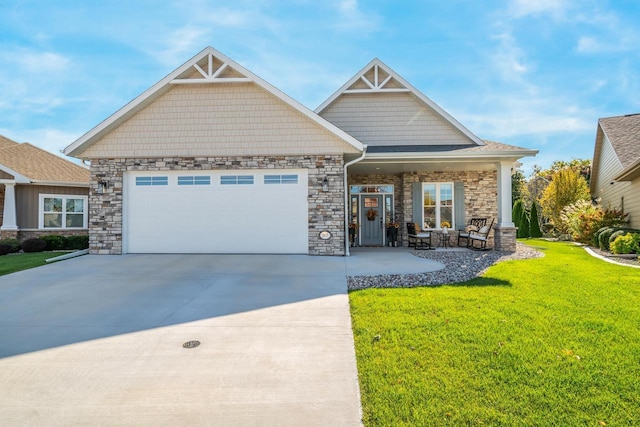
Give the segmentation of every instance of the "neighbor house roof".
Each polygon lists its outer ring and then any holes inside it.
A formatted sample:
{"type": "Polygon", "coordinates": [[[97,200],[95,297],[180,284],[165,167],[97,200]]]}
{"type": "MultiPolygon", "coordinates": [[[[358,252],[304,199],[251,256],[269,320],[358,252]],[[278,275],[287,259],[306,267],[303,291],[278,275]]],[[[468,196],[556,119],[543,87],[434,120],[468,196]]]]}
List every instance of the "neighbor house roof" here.
{"type": "MultiPolygon", "coordinates": [[[[623,169],[615,178],[617,180],[629,180],[640,176],[640,114],[629,114],[631,115],[618,116],[599,119],[594,153],[593,166],[593,175],[597,175],[600,164],[600,155],[603,141],[605,134],[609,141],[623,169]]],[[[592,180],[592,188],[595,184],[595,180],[592,180]]]]}
{"type": "Polygon", "coordinates": [[[85,185],[89,185],[90,173],[88,169],[27,143],[20,144],[0,136],[0,169],[14,176],[19,183],[28,183],[85,185]]]}
{"type": "Polygon", "coordinates": [[[7,138],[1,135],[0,136],[0,149],[13,146],[18,145],[18,143],[7,138]]]}
{"type": "Polygon", "coordinates": [[[364,145],[355,138],[313,112],[303,105],[217,50],[211,47],[207,47],[98,125],[64,149],[64,153],[71,156],[80,156],[89,147],[97,142],[107,134],[132,117],[168,91],[176,84],[203,84],[254,83],[299,112],[343,141],[349,146],[353,147],[360,151],[364,150],[364,145]],[[218,62],[222,62],[222,66],[216,68],[218,62]]]}

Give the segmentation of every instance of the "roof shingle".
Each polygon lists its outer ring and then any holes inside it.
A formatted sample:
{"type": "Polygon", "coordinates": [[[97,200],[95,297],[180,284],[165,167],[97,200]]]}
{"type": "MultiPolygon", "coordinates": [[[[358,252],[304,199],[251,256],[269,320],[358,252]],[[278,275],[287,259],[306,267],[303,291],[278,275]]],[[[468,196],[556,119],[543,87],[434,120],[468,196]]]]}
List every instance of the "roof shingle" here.
{"type": "Polygon", "coordinates": [[[618,158],[625,169],[634,164],[640,157],[640,114],[629,115],[598,119],[600,126],[607,136],[618,158]]]}
{"type": "Polygon", "coordinates": [[[89,170],[32,145],[28,143],[19,144],[4,137],[0,137],[0,164],[33,181],[46,182],[75,183],[89,184],[90,174],[89,170]]]}

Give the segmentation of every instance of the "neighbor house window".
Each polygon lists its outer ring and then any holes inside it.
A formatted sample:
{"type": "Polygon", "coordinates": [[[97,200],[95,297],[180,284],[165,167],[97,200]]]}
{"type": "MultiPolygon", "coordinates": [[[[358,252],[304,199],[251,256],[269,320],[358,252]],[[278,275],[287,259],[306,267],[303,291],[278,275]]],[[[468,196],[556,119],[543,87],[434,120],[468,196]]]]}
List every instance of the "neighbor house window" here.
{"type": "Polygon", "coordinates": [[[221,185],[235,185],[250,184],[254,184],[254,175],[226,175],[221,177],[221,185]]]}
{"type": "Polygon", "coordinates": [[[453,228],[454,224],[453,183],[423,183],[423,226],[426,228],[442,228],[443,224],[449,228],[453,228]]]}
{"type": "Polygon", "coordinates": [[[87,210],[88,200],[87,196],[65,195],[40,195],[40,201],[39,228],[50,229],[80,229],[88,227],[87,210]]]}

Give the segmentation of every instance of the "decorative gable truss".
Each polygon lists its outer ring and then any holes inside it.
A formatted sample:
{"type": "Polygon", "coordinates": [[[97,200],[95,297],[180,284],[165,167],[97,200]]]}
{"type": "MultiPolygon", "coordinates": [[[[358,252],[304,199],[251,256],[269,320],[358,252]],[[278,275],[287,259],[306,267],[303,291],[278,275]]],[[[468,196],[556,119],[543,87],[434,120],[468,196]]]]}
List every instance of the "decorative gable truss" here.
{"type": "Polygon", "coordinates": [[[345,93],[360,93],[383,92],[395,93],[400,92],[408,92],[412,91],[396,79],[392,74],[376,62],[372,67],[356,76],[356,80],[342,92],[345,93]]]}
{"type": "Polygon", "coordinates": [[[173,84],[190,84],[229,83],[247,83],[252,82],[252,79],[246,76],[234,68],[227,62],[218,58],[211,53],[209,53],[197,62],[194,63],[191,69],[193,72],[185,77],[175,78],[169,82],[173,84]]]}

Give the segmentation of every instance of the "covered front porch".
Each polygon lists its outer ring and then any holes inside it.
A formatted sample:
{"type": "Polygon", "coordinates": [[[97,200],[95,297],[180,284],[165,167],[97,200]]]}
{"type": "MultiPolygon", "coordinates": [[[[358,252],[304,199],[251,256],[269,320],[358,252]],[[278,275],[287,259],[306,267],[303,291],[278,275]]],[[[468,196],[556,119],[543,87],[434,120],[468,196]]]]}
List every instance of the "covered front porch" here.
{"type": "Polygon", "coordinates": [[[511,173],[515,159],[486,158],[465,160],[449,158],[420,156],[383,156],[368,152],[363,160],[350,166],[347,171],[349,240],[351,247],[378,247],[391,246],[408,247],[408,237],[407,224],[416,224],[417,228],[431,231],[433,236],[431,244],[435,247],[450,250],[458,247],[458,234],[466,228],[472,218],[484,218],[491,227],[486,248],[502,251],[514,251],[516,242],[515,229],[511,213],[511,173]]]}

